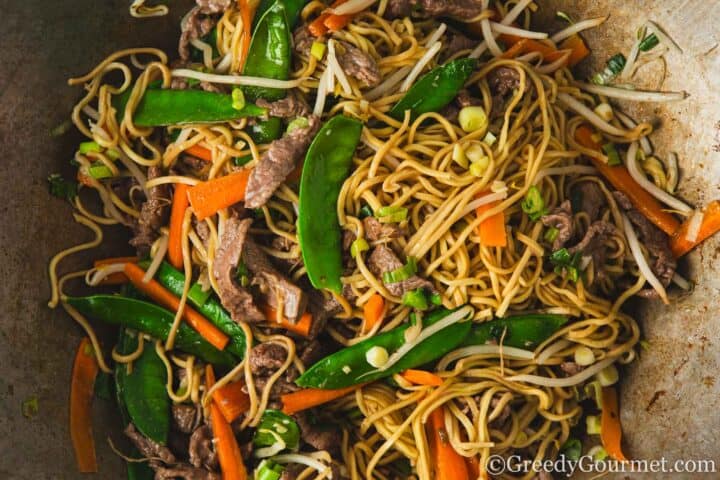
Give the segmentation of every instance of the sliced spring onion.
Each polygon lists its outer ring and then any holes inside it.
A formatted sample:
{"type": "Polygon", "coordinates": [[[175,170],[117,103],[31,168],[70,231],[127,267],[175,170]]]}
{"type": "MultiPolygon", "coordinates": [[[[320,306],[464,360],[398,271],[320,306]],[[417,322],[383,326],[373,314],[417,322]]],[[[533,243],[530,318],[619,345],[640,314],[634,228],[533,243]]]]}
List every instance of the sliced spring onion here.
{"type": "Polygon", "coordinates": [[[311,47],[310,54],[320,62],[323,58],[326,50],[326,46],[323,42],[314,41],[311,47]]]}
{"type": "Polygon", "coordinates": [[[452,158],[454,162],[455,162],[463,168],[468,169],[468,160],[464,150],[460,145],[456,143],[453,148],[452,158]]]}
{"type": "Polygon", "coordinates": [[[583,387],[583,391],[586,397],[595,401],[596,405],[598,409],[602,409],[602,387],[599,381],[595,380],[590,382],[583,387]]]}
{"type": "Polygon", "coordinates": [[[651,34],[646,36],[639,44],[639,50],[645,52],[650,50],[659,44],[659,40],[655,33],[651,33],[651,34]]]}
{"type": "Polygon", "coordinates": [[[588,450],[587,455],[592,457],[596,461],[600,462],[605,460],[608,456],[607,452],[602,446],[598,445],[588,450]]]}
{"type": "Polygon", "coordinates": [[[376,368],[381,368],[388,363],[389,355],[386,349],[380,346],[372,346],[366,353],[366,359],[368,363],[372,366],[376,368]]]}
{"type": "Polygon", "coordinates": [[[286,131],[287,134],[291,133],[295,130],[303,128],[307,128],[309,125],[309,120],[305,117],[297,117],[288,124],[286,131]]]}
{"type": "Polygon", "coordinates": [[[385,284],[399,283],[411,277],[417,273],[417,263],[414,257],[411,256],[407,258],[407,263],[403,266],[391,271],[383,273],[382,278],[385,284]]]}
{"type": "Polygon", "coordinates": [[[622,162],[618,152],[614,144],[615,143],[610,142],[603,145],[601,150],[607,155],[608,159],[608,165],[613,166],[617,166],[622,164],[622,162]]]}
{"type": "Polygon", "coordinates": [[[238,88],[233,88],[231,96],[232,96],[232,108],[236,110],[241,110],[245,107],[246,103],[245,97],[242,89],[238,88]]]}
{"type": "Polygon", "coordinates": [[[479,144],[473,143],[465,149],[465,154],[470,162],[475,163],[484,163],[486,168],[489,163],[489,159],[485,154],[485,152],[479,144]]]}
{"type": "Polygon", "coordinates": [[[254,476],[254,480],[279,480],[285,468],[269,460],[263,460],[255,471],[254,476]]]}
{"type": "Polygon", "coordinates": [[[529,189],[524,199],[521,203],[521,207],[531,220],[536,221],[546,213],[545,202],[539,189],[533,185],[529,189]]]}
{"type": "Polygon", "coordinates": [[[492,147],[496,141],[498,139],[497,138],[493,133],[488,131],[485,136],[483,140],[483,144],[484,143],[490,147],[492,147]]]}
{"type": "Polygon", "coordinates": [[[577,364],[581,366],[587,366],[592,365],[595,361],[595,356],[592,350],[585,346],[580,346],[575,350],[574,355],[574,359],[577,364]]]}
{"type": "Polygon", "coordinates": [[[558,234],[559,234],[559,229],[558,229],[554,227],[549,227],[546,231],[544,235],[544,239],[549,242],[552,243],[556,239],[558,234]]]}
{"type": "Polygon", "coordinates": [[[482,157],[480,161],[472,162],[469,167],[470,174],[476,177],[482,177],[486,170],[490,160],[486,157],[482,157]]]}
{"type": "Polygon", "coordinates": [[[594,108],[594,112],[604,120],[608,122],[612,120],[613,116],[613,111],[611,106],[607,103],[602,102],[594,108]]]}
{"type": "Polygon", "coordinates": [[[96,163],[88,166],[88,175],[97,180],[114,177],[114,175],[111,169],[107,166],[101,163],[96,163]]]}
{"type": "Polygon", "coordinates": [[[483,107],[479,106],[467,106],[460,110],[458,117],[458,122],[463,130],[468,133],[485,129],[488,125],[488,119],[483,107]]]}
{"type": "Polygon", "coordinates": [[[375,217],[382,223],[395,223],[403,221],[407,219],[408,209],[404,207],[392,206],[386,206],[378,209],[375,213],[375,217]]]}
{"type": "Polygon", "coordinates": [[[605,85],[611,82],[622,72],[626,64],[626,57],[621,53],[617,53],[610,58],[606,63],[606,67],[603,71],[596,74],[592,77],[591,82],[598,85],[605,85]]]}
{"type": "Polygon", "coordinates": [[[212,289],[204,290],[202,286],[198,283],[194,283],[191,287],[188,292],[188,299],[194,304],[199,307],[205,304],[209,298],[212,294],[212,289]]]}
{"type": "Polygon", "coordinates": [[[363,238],[356,238],[351,245],[350,252],[352,258],[357,258],[361,253],[369,250],[369,245],[367,241],[363,238]]]}
{"type": "Polygon", "coordinates": [[[91,152],[101,152],[102,148],[97,142],[91,141],[87,141],[89,142],[84,142],[80,143],[78,149],[79,153],[84,154],[91,152]]]}
{"type": "Polygon", "coordinates": [[[587,434],[592,435],[601,435],[601,422],[599,416],[586,416],[586,428],[587,434]]]}
{"type": "Polygon", "coordinates": [[[567,273],[570,279],[576,282],[579,278],[580,269],[581,253],[580,251],[570,254],[566,248],[562,248],[552,253],[549,258],[550,262],[555,266],[555,273],[560,275],[564,271],[567,273]]]}
{"type": "Polygon", "coordinates": [[[601,386],[606,387],[614,385],[619,379],[619,374],[617,368],[611,364],[602,370],[597,374],[597,378],[601,386]]]}
{"type": "Polygon", "coordinates": [[[419,288],[414,290],[406,292],[402,298],[402,303],[407,306],[411,307],[418,310],[426,310],[429,308],[429,304],[427,296],[423,288],[419,288]]]}

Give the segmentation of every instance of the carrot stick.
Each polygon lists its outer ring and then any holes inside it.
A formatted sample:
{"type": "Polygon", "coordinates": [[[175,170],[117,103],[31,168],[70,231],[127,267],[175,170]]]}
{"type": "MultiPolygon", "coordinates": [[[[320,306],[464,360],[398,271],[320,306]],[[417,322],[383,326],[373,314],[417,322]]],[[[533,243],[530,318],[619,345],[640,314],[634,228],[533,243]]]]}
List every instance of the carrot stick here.
{"type": "MultiPolygon", "coordinates": [[[[180,299],[164,288],[161,284],[154,280],[151,280],[147,283],[142,280],[146,272],[137,265],[132,263],[126,263],[124,270],[125,273],[135,287],[162,306],[172,311],[177,311],[180,306],[180,299]]],[[[186,305],[183,312],[183,317],[190,325],[194,329],[211,344],[220,350],[224,349],[230,339],[214,325],[192,308],[186,305]]]]}
{"type": "Polygon", "coordinates": [[[401,375],[403,378],[411,383],[418,385],[431,386],[439,386],[443,384],[443,379],[436,375],[428,371],[411,369],[408,369],[401,373],[401,375]]]}
{"type": "Polygon", "coordinates": [[[221,209],[226,208],[236,203],[244,200],[248,180],[250,173],[249,169],[244,169],[239,172],[200,183],[192,187],[188,191],[188,195],[190,203],[198,220],[202,220],[216,213],[221,209]]]}
{"type": "MultiPolygon", "coordinates": [[[[658,201],[637,183],[632,177],[624,165],[611,166],[593,158],[592,163],[613,186],[627,196],[635,208],[659,228],[669,235],[674,235],[681,225],[673,215],[665,211],[658,201]]],[[[577,142],[587,148],[600,150],[600,144],[592,138],[593,132],[589,127],[583,125],[577,128],[575,135],[577,142]]]]}
{"type": "Polygon", "coordinates": [[[687,241],[686,237],[692,217],[685,221],[680,227],[671,240],[671,249],[674,255],[679,258],[687,253],[695,247],[711,236],[720,231],[720,201],[716,200],[707,205],[696,241],[692,242],[687,241]]]}
{"type": "Polygon", "coordinates": [[[320,37],[324,35],[328,30],[324,23],[326,19],[331,15],[328,14],[322,14],[319,16],[308,25],[308,29],[314,37],[320,37]]]}
{"type": "Polygon", "coordinates": [[[283,412],[289,415],[333,401],[346,395],[363,386],[365,384],[361,384],[339,389],[320,389],[310,388],[287,394],[281,396],[283,407],[283,412]]]}
{"type": "Polygon", "coordinates": [[[467,466],[464,458],[456,452],[449,442],[444,419],[444,408],[441,406],[432,412],[428,420],[428,426],[429,443],[433,459],[433,463],[435,470],[435,480],[469,480],[469,476],[467,466]]]}
{"type": "Polygon", "coordinates": [[[580,35],[576,34],[569,37],[560,44],[559,49],[568,49],[572,51],[568,59],[567,63],[570,68],[574,66],[589,55],[590,51],[580,35]]]}
{"type": "Polygon", "coordinates": [[[385,303],[383,297],[379,294],[375,293],[370,298],[363,308],[364,319],[365,321],[363,325],[363,332],[367,332],[373,329],[378,323],[382,322],[385,311],[385,303]]]}
{"type": "Polygon", "coordinates": [[[324,20],[324,24],[330,32],[335,32],[343,28],[348,25],[351,21],[355,15],[331,15],[324,20]]]}
{"type": "Polygon", "coordinates": [[[523,39],[515,43],[510,46],[500,57],[501,58],[506,59],[515,58],[525,53],[525,50],[528,39],[523,39]]]}
{"type": "Polygon", "coordinates": [[[94,393],[94,383],[99,369],[90,339],[86,337],[81,340],[75,356],[72,374],[70,402],[70,432],[78,469],[82,473],[98,472],[92,428],[92,417],[91,406],[94,393]]]}
{"type": "MultiPolygon", "coordinates": [[[[505,216],[503,211],[483,220],[478,227],[478,234],[481,240],[481,244],[490,247],[507,247],[507,236],[505,226],[505,216]]],[[[487,211],[499,204],[497,201],[477,207],[476,212],[478,217],[482,215],[487,211]]],[[[485,194],[480,194],[479,197],[481,197],[485,194]]]]}
{"type": "MultiPolygon", "coordinates": [[[[114,257],[95,260],[93,266],[97,269],[103,266],[121,263],[135,263],[139,261],[138,257],[114,257]]],[[[100,283],[100,285],[123,285],[129,282],[127,276],[121,272],[117,272],[105,277],[100,283]]]]}
{"type": "Polygon", "coordinates": [[[280,319],[277,310],[268,305],[263,305],[262,308],[268,322],[273,326],[283,328],[294,333],[304,336],[308,336],[313,322],[312,315],[308,312],[304,313],[296,323],[289,322],[283,315],[280,319]]]}
{"type": "Polygon", "coordinates": [[[212,162],[212,154],[211,150],[197,144],[188,147],[185,151],[185,153],[209,162],[212,162]]]}
{"type": "Polygon", "coordinates": [[[622,430],[620,420],[617,393],[613,387],[604,387],[602,391],[601,437],[603,446],[607,453],[614,459],[620,461],[628,461],[622,451],[621,446],[622,430]]]}
{"type": "Polygon", "coordinates": [[[213,400],[227,422],[231,423],[250,408],[250,401],[249,396],[243,390],[243,381],[231,382],[215,391],[213,395],[213,400]]]}
{"type": "Polygon", "coordinates": [[[247,59],[251,42],[252,30],[252,24],[258,3],[254,1],[252,6],[248,0],[239,0],[240,11],[243,22],[243,36],[241,45],[240,60],[240,68],[241,72],[247,59]]]}
{"type": "MultiPolygon", "coordinates": [[[[312,22],[309,24],[308,28],[311,34],[316,37],[320,37],[328,32],[328,30],[335,31],[340,29],[347,25],[352,18],[350,15],[338,16],[325,11],[312,22]]],[[[337,0],[330,6],[334,8],[346,2],[348,0],[337,0]]]]}
{"type": "MultiPolygon", "coordinates": [[[[248,480],[247,472],[237,440],[230,424],[225,418],[220,409],[215,401],[210,403],[210,415],[211,425],[215,442],[215,446],[222,473],[223,480],[248,480]]],[[[207,365],[206,370],[206,385],[209,389],[214,383],[214,373],[211,365],[207,365]]]]}
{"type": "Polygon", "coordinates": [[[189,204],[187,193],[190,187],[186,184],[178,183],[175,188],[170,219],[167,256],[170,263],[177,269],[181,269],[183,265],[182,240],[182,228],[186,211],[189,204]]]}

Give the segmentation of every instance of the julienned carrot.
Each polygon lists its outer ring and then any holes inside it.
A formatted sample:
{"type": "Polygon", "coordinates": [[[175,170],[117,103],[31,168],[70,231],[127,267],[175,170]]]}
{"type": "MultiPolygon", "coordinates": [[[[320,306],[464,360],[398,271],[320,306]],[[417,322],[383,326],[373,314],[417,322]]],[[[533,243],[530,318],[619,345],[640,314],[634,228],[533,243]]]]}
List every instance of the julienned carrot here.
{"type": "Polygon", "coordinates": [[[235,173],[197,184],[188,190],[188,195],[190,203],[198,220],[202,220],[216,213],[220,210],[230,206],[245,199],[245,193],[250,172],[248,168],[235,173]]]}
{"type": "MultiPolygon", "coordinates": [[[[483,220],[478,227],[478,234],[480,237],[482,245],[492,247],[507,247],[507,236],[504,212],[500,212],[483,220]]],[[[481,206],[476,209],[476,213],[479,217],[492,208],[498,205],[500,202],[492,202],[481,206]]],[[[480,197],[485,195],[481,193],[480,197]]]]}
{"type": "Polygon", "coordinates": [[[380,294],[374,293],[363,307],[364,322],[363,327],[363,332],[367,332],[373,329],[376,324],[381,323],[384,315],[385,307],[384,299],[380,294]]]}
{"type": "Polygon", "coordinates": [[[620,420],[617,393],[614,387],[603,387],[602,392],[601,436],[601,441],[606,452],[614,459],[620,461],[628,461],[622,451],[621,446],[622,430],[620,420]]]}
{"type": "Polygon", "coordinates": [[[227,422],[231,423],[250,408],[250,401],[249,397],[243,390],[244,385],[242,381],[231,382],[216,390],[213,395],[213,400],[224,417],[227,422]]]}
{"type": "Polygon", "coordinates": [[[327,18],[330,14],[322,14],[319,16],[308,25],[308,29],[314,37],[320,37],[327,33],[328,29],[324,23],[327,18]]]}
{"type": "MultiPolygon", "coordinates": [[[[320,37],[330,31],[336,31],[342,28],[348,24],[353,17],[350,15],[335,15],[328,12],[324,12],[309,24],[308,28],[311,34],[316,37],[320,37]]],[[[334,8],[346,2],[348,0],[337,0],[330,6],[334,8]]]]}
{"type": "Polygon", "coordinates": [[[185,153],[209,162],[212,162],[212,154],[211,150],[196,144],[189,147],[185,150],[185,153]]]}
{"type": "Polygon", "coordinates": [[[287,394],[281,396],[283,407],[283,412],[289,415],[315,407],[340,398],[363,386],[362,384],[339,389],[334,389],[330,390],[310,388],[287,394]]]}
{"type": "Polygon", "coordinates": [[[431,386],[441,386],[443,383],[443,379],[440,377],[428,371],[411,369],[407,369],[400,374],[404,379],[416,385],[431,386]]]}
{"type": "Polygon", "coordinates": [[[349,24],[353,17],[353,15],[330,15],[324,20],[324,24],[330,32],[335,32],[342,29],[349,24]]]}
{"type": "Polygon", "coordinates": [[[501,58],[515,58],[523,54],[533,52],[537,52],[541,54],[545,63],[551,63],[564,55],[564,50],[572,50],[568,58],[567,65],[571,67],[575,65],[588,56],[590,52],[582,38],[578,35],[573,35],[561,43],[558,49],[548,44],[538,41],[512,35],[503,34],[499,38],[505,43],[511,47],[502,54],[501,58]]]}
{"type": "MultiPolygon", "coordinates": [[[[178,311],[180,304],[180,299],[164,288],[161,284],[154,280],[151,280],[147,283],[142,280],[146,272],[137,265],[132,263],[125,263],[124,272],[135,287],[160,305],[172,311],[178,311]]],[[[193,329],[194,329],[211,344],[220,350],[223,350],[229,341],[229,337],[221,331],[213,324],[193,309],[186,305],[183,312],[183,317],[193,329]]]]}
{"type": "Polygon", "coordinates": [[[70,402],[70,432],[78,469],[82,473],[98,472],[92,428],[92,417],[91,406],[94,393],[94,383],[99,369],[90,339],[85,336],[80,343],[75,356],[72,374],[70,402]]]}
{"type": "MultiPolygon", "coordinates": [[[[100,259],[94,261],[94,267],[98,269],[103,266],[115,264],[135,263],[139,260],[138,257],[114,257],[110,258],[100,259]]],[[[128,283],[129,280],[125,274],[121,272],[116,272],[105,277],[100,283],[102,285],[122,285],[128,283]]]]}
{"type": "Polygon", "coordinates": [[[263,305],[262,308],[268,322],[273,326],[279,327],[300,335],[305,336],[309,335],[313,320],[312,315],[308,312],[304,313],[296,323],[289,322],[283,315],[279,318],[278,313],[275,309],[268,305],[263,305]]]}
{"type": "Polygon", "coordinates": [[[560,50],[570,49],[571,51],[567,64],[570,68],[574,66],[589,55],[590,51],[580,35],[576,34],[569,37],[562,42],[559,47],[560,50]]]}
{"type": "Polygon", "coordinates": [[[674,255],[679,258],[687,253],[695,247],[711,236],[720,231],[720,201],[716,200],[708,204],[705,209],[703,218],[697,238],[695,242],[689,242],[686,238],[692,218],[691,217],[683,223],[671,240],[671,248],[674,255]]]}
{"type": "Polygon", "coordinates": [[[186,210],[189,204],[188,195],[189,186],[185,184],[180,183],[176,185],[173,197],[169,229],[167,257],[170,263],[177,269],[181,269],[183,264],[182,241],[182,228],[186,210]]]}
{"type": "MultiPolygon", "coordinates": [[[[612,166],[593,158],[592,163],[612,185],[627,196],[635,208],[660,229],[672,237],[678,230],[681,225],[674,216],[664,210],[660,203],[634,180],[624,165],[612,166]]],[[[595,150],[600,150],[600,144],[593,139],[593,132],[587,125],[582,125],[575,131],[575,139],[584,147],[595,150]]]]}
{"type": "Polygon", "coordinates": [[[240,64],[240,68],[241,72],[247,58],[251,42],[252,29],[252,25],[258,3],[259,2],[250,2],[247,0],[239,0],[240,11],[243,22],[243,35],[241,47],[240,64]]]}
{"type": "Polygon", "coordinates": [[[444,408],[441,406],[432,412],[428,420],[428,431],[429,443],[435,471],[435,479],[440,480],[469,480],[469,475],[467,466],[464,458],[456,452],[450,443],[447,432],[445,429],[444,412],[444,408]]]}
{"type": "MultiPolygon", "coordinates": [[[[223,480],[247,480],[248,476],[237,440],[230,424],[225,418],[215,401],[210,402],[210,417],[213,434],[215,442],[215,447],[220,465],[223,480]]],[[[206,385],[209,389],[214,382],[214,374],[210,365],[206,366],[206,385]]]]}

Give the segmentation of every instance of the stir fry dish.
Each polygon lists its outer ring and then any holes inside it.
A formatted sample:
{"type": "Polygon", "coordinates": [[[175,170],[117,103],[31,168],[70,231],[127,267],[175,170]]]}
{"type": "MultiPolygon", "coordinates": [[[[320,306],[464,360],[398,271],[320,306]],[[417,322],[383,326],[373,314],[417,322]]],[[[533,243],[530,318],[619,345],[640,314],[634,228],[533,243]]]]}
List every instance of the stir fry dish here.
{"type": "MultiPolygon", "coordinates": [[[[85,75],[69,80],[83,95],[72,111],[72,123],[86,138],[72,156],[72,174],[50,176],[50,192],[72,204],[74,220],[90,232],[50,261],[51,308],[62,308],[86,332],[75,354],[70,397],[70,432],[80,472],[98,472],[90,410],[101,384],[113,397],[123,431],[108,439],[114,451],[127,460],[128,478],[209,480],[376,479],[460,480],[493,478],[486,467],[492,454],[538,460],[585,455],[624,461],[617,386],[623,365],[632,362],[644,342],[628,301],[672,302],[693,286],[677,270],[683,256],[720,229],[720,201],[692,207],[676,195],[680,176],[676,154],[652,148],[653,125],[622,112],[628,102],[683,102],[686,93],[636,88],[641,66],[683,52],[659,25],[647,20],[629,53],[611,53],[603,71],[580,75],[574,67],[591,54],[582,32],[602,26],[607,17],[579,20],[559,11],[555,29],[543,32],[532,20],[538,5],[530,0],[337,0],[199,0],[182,20],[177,56],[152,48],[131,48],[113,53],[85,75]],[[81,254],[95,262],[68,273],[64,259],[81,254]],[[124,231],[113,226],[127,226],[129,246],[107,241],[124,231]]],[[[166,14],[168,7],[134,2],[130,12],[139,17],[166,14]]]]}

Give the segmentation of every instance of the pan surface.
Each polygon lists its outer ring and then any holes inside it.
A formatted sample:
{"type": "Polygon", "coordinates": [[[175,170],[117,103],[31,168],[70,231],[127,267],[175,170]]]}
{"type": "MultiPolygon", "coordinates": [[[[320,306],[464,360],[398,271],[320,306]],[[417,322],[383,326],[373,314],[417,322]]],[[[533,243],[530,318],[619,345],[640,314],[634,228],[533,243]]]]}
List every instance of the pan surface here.
{"type": "MultiPolygon", "coordinates": [[[[82,331],[60,310],[51,311],[45,306],[49,295],[46,261],[56,252],[89,237],[88,232],[72,222],[70,206],[48,195],[45,180],[49,173],[69,170],[69,160],[80,137],[73,132],[54,139],[49,132],[67,119],[80,91],[66,86],[66,78],[87,72],[111,51],[130,46],[157,46],[171,52],[179,35],[178,20],[189,2],[171,2],[171,16],[138,21],[128,15],[128,0],[69,0],[62,2],[28,0],[3,2],[4,43],[0,52],[0,142],[3,172],[0,176],[0,209],[4,223],[0,229],[0,421],[0,478],[26,480],[93,478],[116,479],[125,478],[123,463],[111,451],[105,439],[112,434],[117,440],[119,424],[112,401],[95,401],[95,434],[101,471],[97,477],[83,476],[76,471],[67,428],[69,379],[73,352],[82,331]],[[28,419],[22,415],[22,402],[37,397],[40,412],[28,419]]],[[[711,459],[720,469],[720,351],[717,338],[720,331],[720,239],[714,238],[689,255],[685,273],[698,286],[668,307],[638,302],[638,313],[650,348],[626,369],[622,392],[622,417],[628,454],[635,459],[711,459]]],[[[586,36],[596,55],[585,67],[589,73],[617,51],[628,52],[637,28],[648,18],[657,22],[681,45],[685,54],[669,56],[668,75],[660,89],[689,91],[691,97],[682,104],[623,106],[637,118],[652,118],[661,128],[652,140],[659,155],[677,151],[681,164],[681,196],[697,206],[720,197],[720,31],[716,23],[720,15],[720,0],[632,0],[578,1],[540,0],[540,22],[549,23],[558,8],[579,18],[611,14],[608,23],[586,36]]],[[[718,473],[706,475],[610,474],[606,478],[718,478],[718,473]]],[[[101,254],[128,250],[121,230],[108,230],[118,248],[103,245],[101,254]]],[[[648,80],[647,87],[658,88],[661,72],[650,69],[640,76],[648,80]]],[[[88,263],[80,255],[61,264],[63,272],[88,263]]]]}

